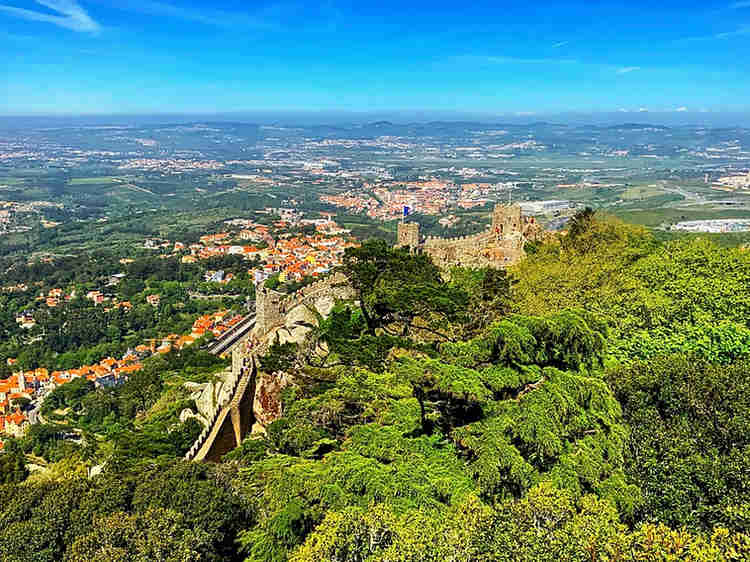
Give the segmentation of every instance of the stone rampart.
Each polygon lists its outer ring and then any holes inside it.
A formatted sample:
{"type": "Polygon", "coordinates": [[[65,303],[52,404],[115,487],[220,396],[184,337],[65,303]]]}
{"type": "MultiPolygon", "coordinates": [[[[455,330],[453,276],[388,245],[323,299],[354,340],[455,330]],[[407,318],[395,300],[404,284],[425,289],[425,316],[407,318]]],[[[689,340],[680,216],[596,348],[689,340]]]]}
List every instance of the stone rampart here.
{"type": "Polygon", "coordinates": [[[260,286],[256,292],[256,333],[261,334],[265,334],[273,327],[283,322],[283,314],[281,304],[285,297],[285,294],[260,286]]]}
{"type": "MultiPolygon", "coordinates": [[[[427,237],[414,251],[421,251],[429,255],[435,264],[442,268],[454,266],[477,267],[504,267],[514,264],[525,256],[524,245],[526,240],[537,240],[542,230],[532,217],[524,217],[519,205],[503,205],[499,204],[494,207],[490,228],[479,234],[453,238],[427,237]]],[[[402,236],[407,236],[405,231],[402,236]]]]}
{"type": "Polygon", "coordinates": [[[302,288],[296,292],[284,298],[280,303],[282,314],[286,314],[294,308],[303,304],[310,305],[317,298],[328,296],[341,299],[351,298],[353,293],[345,275],[339,272],[332,275],[324,279],[316,281],[302,288]]]}
{"type": "Polygon", "coordinates": [[[477,234],[451,238],[431,237],[426,237],[424,244],[425,249],[432,247],[453,247],[472,248],[479,244],[485,244],[489,242],[494,238],[491,231],[488,230],[481,233],[477,234]]]}
{"type": "Polygon", "coordinates": [[[256,325],[254,333],[257,338],[262,338],[272,330],[284,324],[287,315],[294,309],[301,305],[314,306],[316,300],[326,297],[345,300],[352,298],[354,294],[352,289],[343,273],[336,273],[326,278],[319,280],[305,287],[290,295],[286,295],[266,288],[260,288],[256,294],[256,325]]]}
{"type": "Polygon", "coordinates": [[[202,460],[212,446],[222,423],[227,416],[234,402],[238,400],[244,392],[239,392],[243,382],[247,385],[250,378],[254,379],[255,367],[252,357],[233,361],[233,368],[223,380],[218,389],[212,388],[213,399],[204,416],[208,423],[184,457],[189,460],[193,459],[202,460]]]}

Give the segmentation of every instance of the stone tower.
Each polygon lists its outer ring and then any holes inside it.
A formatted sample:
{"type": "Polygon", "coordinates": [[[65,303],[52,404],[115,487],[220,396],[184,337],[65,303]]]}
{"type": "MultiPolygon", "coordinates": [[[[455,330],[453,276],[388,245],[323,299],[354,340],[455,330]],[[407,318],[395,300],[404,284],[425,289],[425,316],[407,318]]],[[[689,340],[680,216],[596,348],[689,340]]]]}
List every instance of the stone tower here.
{"type": "Polygon", "coordinates": [[[496,204],[492,216],[492,232],[499,236],[509,236],[514,233],[522,233],[523,229],[523,222],[521,209],[520,205],[510,205],[496,204]]]}
{"type": "Polygon", "coordinates": [[[255,330],[256,334],[263,335],[271,329],[281,323],[283,319],[283,312],[281,309],[281,300],[284,296],[283,294],[264,287],[262,285],[257,287],[256,292],[256,326],[255,330]]]}
{"type": "Polygon", "coordinates": [[[408,247],[414,250],[418,250],[420,242],[419,225],[418,223],[407,223],[401,222],[398,226],[396,247],[402,248],[403,247],[408,247]]]}

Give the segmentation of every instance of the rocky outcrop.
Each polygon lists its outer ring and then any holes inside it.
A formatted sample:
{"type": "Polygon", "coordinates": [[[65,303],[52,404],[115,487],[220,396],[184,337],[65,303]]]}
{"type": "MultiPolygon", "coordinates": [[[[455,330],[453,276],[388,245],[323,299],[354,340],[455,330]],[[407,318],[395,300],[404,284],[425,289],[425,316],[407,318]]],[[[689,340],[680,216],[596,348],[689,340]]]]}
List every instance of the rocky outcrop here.
{"type": "Polygon", "coordinates": [[[184,424],[184,423],[190,419],[195,419],[205,427],[208,425],[208,421],[205,417],[200,414],[195,413],[194,411],[189,408],[184,408],[180,413],[179,417],[180,423],[184,424]]]}
{"type": "Polygon", "coordinates": [[[181,412],[180,417],[182,422],[191,417],[195,417],[205,425],[208,425],[208,420],[212,419],[219,408],[230,400],[237,382],[238,377],[234,374],[232,369],[227,369],[218,375],[213,382],[203,383],[198,383],[188,382],[184,384],[185,388],[191,391],[190,398],[195,401],[197,409],[197,413],[193,413],[191,409],[186,409],[181,412]]]}
{"type": "Polygon", "coordinates": [[[271,374],[263,373],[259,373],[257,377],[256,386],[256,390],[253,403],[253,411],[257,425],[253,431],[265,430],[271,423],[279,419],[282,415],[282,404],[281,397],[282,391],[292,383],[292,377],[285,373],[275,373],[271,374]]]}

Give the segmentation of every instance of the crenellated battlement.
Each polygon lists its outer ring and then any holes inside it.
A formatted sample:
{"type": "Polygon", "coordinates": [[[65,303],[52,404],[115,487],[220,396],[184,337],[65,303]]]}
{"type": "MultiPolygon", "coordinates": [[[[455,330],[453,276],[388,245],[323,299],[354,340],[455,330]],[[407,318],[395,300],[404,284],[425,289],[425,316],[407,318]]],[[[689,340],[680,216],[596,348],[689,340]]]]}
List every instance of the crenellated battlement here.
{"type": "Polygon", "coordinates": [[[458,265],[473,267],[491,266],[496,267],[505,267],[517,262],[525,255],[523,248],[527,240],[535,240],[541,234],[541,230],[533,217],[524,217],[519,205],[507,205],[497,204],[493,210],[491,218],[491,225],[483,233],[451,238],[428,236],[422,242],[418,238],[418,225],[411,223],[399,225],[397,247],[408,246],[414,251],[427,253],[439,267],[447,267],[458,265]],[[415,243],[415,232],[417,239],[415,243]]]}
{"type": "Polygon", "coordinates": [[[446,238],[430,236],[425,239],[424,246],[435,245],[470,245],[479,242],[483,242],[491,238],[491,231],[486,231],[481,233],[472,235],[467,235],[459,237],[446,238]]]}
{"type": "Polygon", "coordinates": [[[312,283],[289,295],[268,289],[264,287],[259,289],[256,294],[256,334],[264,334],[284,323],[286,315],[295,308],[302,305],[312,305],[316,299],[328,296],[340,299],[347,299],[353,297],[353,291],[349,285],[346,276],[342,273],[338,272],[330,276],[312,283]]]}

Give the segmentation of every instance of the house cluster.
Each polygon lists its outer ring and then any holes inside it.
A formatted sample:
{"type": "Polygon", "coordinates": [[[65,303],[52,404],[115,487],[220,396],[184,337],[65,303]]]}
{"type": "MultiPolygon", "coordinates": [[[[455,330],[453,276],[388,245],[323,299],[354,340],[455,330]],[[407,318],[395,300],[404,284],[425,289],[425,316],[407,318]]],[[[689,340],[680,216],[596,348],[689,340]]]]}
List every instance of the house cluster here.
{"type": "Polygon", "coordinates": [[[298,281],[307,276],[317,277],[328,273],[335,267],[341,265],[344,252],[347,248],[359,245],[350,238],[341,236],[323,236],[315,233],[315,235],[297,236],[279,239],[274,246],[261,250],[260,255],[263,265],[250,271],[256,283],[260,283],[272,275],[278,274],[281,281],[298,281]]]}
{"type": "Polygon", "coordinates": [[[86,299],[91,301],[97,306],[101,304],[107,303],[110,305],[104,310],[108,312],[115,309],[121,309],[128,310],[132,309],[132,303],[129,301],[120,301],[115,297],[109,296],[98,290],[92,290],[87,293],[85,297],[86,299]]]}
{"type": "Polygon", "coordinates": [[[22,328],[27,330],[31,329],[36,325],[36,321],[31,311],[24,311],[16,316],[15,320],[18,325],[22,328]]]}
{"type": "Polygon", "coordinates": [[[443,213],[452,194],[453,183],[441,180],[431,179],[404,183],[391,182],[371,184],[366,182],[362,189],[354,189],[338,195],[320,195],[321,201],[339,207],[343,207],[354,213],[364,213],[371,218],[386,221],[402,216],[404,209],[408,207],[412,213],[416,211],[422,214],[435,215],[443,213]]]}
{"type": "Polygon", "coordinates": [[[361,193],[356,190],[351,190],[338,195],[333,195],[321,194],[319,199],[323,202],[338,208],[343,208],[355,214],[366,213],[370,214],[370,210],[376,210],[379,206],[379,202],[373,197],[367,194],[361,193]]]}
{"type": "Polygon", "coordinates": [[[138,345],[134,351],[141,357],[147,357],[156,353],[165,354],[173,350],[180,350],[194,343],[199,339],[209,334],[218,337],[230,329],[242,319],[242,315],[232,315],[227,309],[203,315],[195,320],[190,333],[184,335],[170,334],[161,338],[150,339],[144,344],[138,345]]]}
{"type": "MultiPolygon", "coordinates": [[[[29,421],[26,415],[17,408],[16,411],[7,415],[0,415],[0,434],[4,433],[17,438],[23,437],[29,425],[29,421]]],[[[3,450],[4,443],[0,439],[0,450],[3,450]]]]}
{"type": "MultiPolygon", "coordinates": [[[[341,258],[346,248],[356,245],[348,230],[342,229],[327,212],[317,219],[301,219],[294,212],[281,214],[290,220],[280,218],[272,225],[262,225],[246,219],[236,219],[226,222],[232,228],[222,232],[206,234],[200,237],[200,243],[186,245],[180,242],[156,241],[146,241],[153,249],[164,248],[174,252],[170,255],[182,254],[182,263],[192,263],[218,256],[237,255],[261,264],[248,271],[257,284],[278,273],[281,280],[299,280],[306,276],[320,276],[341,264],[341,258]],[[310,234],[293,234],[289,228],[294,226],[314,227],[315,232],[310,234]]],[[[205,272],[204,279],[209,282],[226,283],[232,280],[232,275],[221,270],[205,272]]],[[[285,209],[268,209],[277,215],[285,209]]]]}
{"type": "Polygon", "coordinates": [[[2,292],[11,293],[18,293],[25,292],[29,289],[28,285],[22,283],[19,284],[6,286],[2,287],[2,292]]]}
{"type": "Polygon", "coordinates": [[[201,316],[194,322],[191,333],[188,337],[192,338],[194,341],[210,333],[215,337],[219,337],[229,330],[243,319],[243,315],[232,315],[228,310],[223,310],[201,316]]]}
{"type": "MultiPolygon", "coordinates": [[[[395,181],[366,183],[360,188],[355,188],[336,195],[321,195],[320,200],[336,207],[345,208],[352,213],[363,213],[374,219],[388,221],[402,216],[406,207],[410,214],[415,212],[425,215],[443,215],[449,207],[457,207],[467,209],[485,205],[498,199],[498,194],[513,188],[514,184],[510,182],[491,183],[487,182],[462,183],[459,178],[458,182],[433,178],[427,178],[416,181],[402,182],[395,181]]],[[[459,170],[452,170],[456,176],[462,176],[459,170]]]]}
{"type": "Polygon", "coordinates": [[[45,294],[43,293],[36,297],[36,302],[44,302],[48,308],[55,308],[64,302],[68,302],[72,300],[76,297],[76,293],[74,289],[69,293],[66,294],[64,290],[60,288],[54,288],[49,290],[49,292],[45,294]]]}
{"type": "Polygon", "coordinates": [[[177,174],[199,170],[219,170],[225,167],[224,163],[214,160],[192,160],[176,158],[165,158],[161,159],[153,158],[137,158],[126,161],[117,168],[124,170],[142,170],[166,173],[177,174]]]}
{"type": "MultiPolygon", "coordinates": [[[[56,308],[75,299],[77,295],[75,288],[68,293],[59,288],[53,288],[47,293],[43,293],[35,298],[36,302],[51,308],[56,308]]],[[[106,313],[118,309],[122,309],[127,311],[132,309],[132,303],[129,301],[121,301],[114,297],[106,294],[98,290],[93,290],[86,293],[85,298],[91,301],[96,305],[107,303],[106,313]]],[[[31,309],[19,313],[15,319],[16,323],[23,329],[33,329],[36,325],[36,320],[31,309]]]]}
{"type": "Polygon", "coordinates": [[[234,275],[231,273],[227,273],[223,270],[218,270],[216,271],[210,270],[205,272],[204,279],[206,282],[210,282],[223,284],[227,284],[234,279],[234,275]]]}
{"type": "Polygon", "coordinates": [[[96,364],[63,370],[50,371],[45,368],[18,372],[5,379],[0,379],[0,432],[15,437],[22,437],[30,424],[36,422],[36,410],[32,410],[31,417],[19,407],[19,401],[33,401],[41,398],[55,388],[78,378],[85,378],[94,383],[95,387],[103,388],[115,386],[125,381],[132,373],[141,369],[140,356],[135,352],[130,352],[121,359],[106,358],[96,364]]]}

